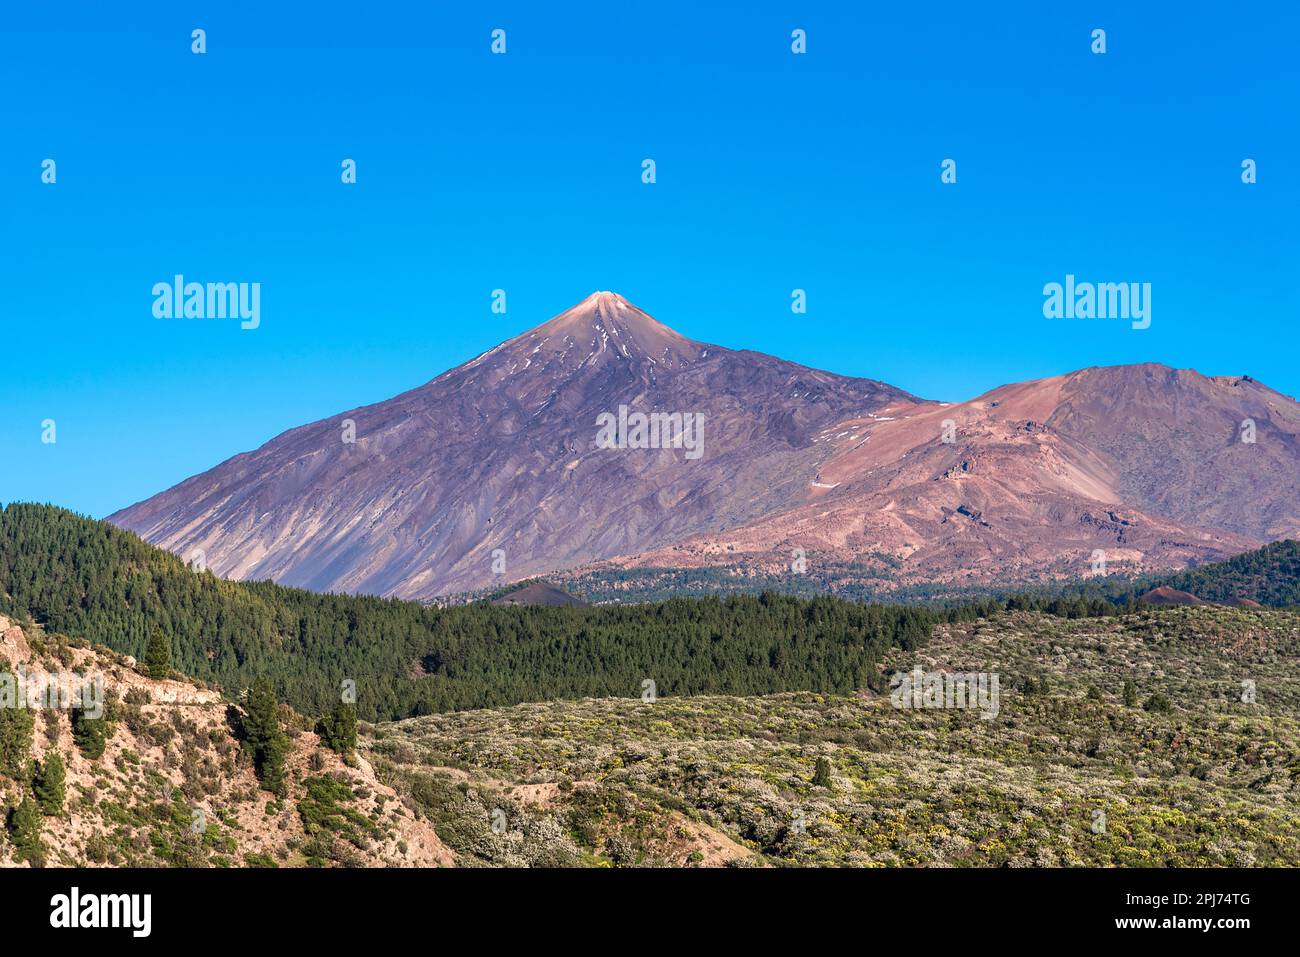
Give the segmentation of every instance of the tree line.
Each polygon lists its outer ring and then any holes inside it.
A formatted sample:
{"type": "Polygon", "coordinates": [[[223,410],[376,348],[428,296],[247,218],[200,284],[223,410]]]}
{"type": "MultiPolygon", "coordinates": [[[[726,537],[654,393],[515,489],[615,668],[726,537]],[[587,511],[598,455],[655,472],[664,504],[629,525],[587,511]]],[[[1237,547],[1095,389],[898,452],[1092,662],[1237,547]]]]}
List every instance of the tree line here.
{"type": "Polygon", "coordinates": [[[306,715],[324,716],[331,741],[346,741],[355,719],[386,720],[436,712],[585,696],[641,696],[649,680],[658,695],[723,694],[752,695],[799,689],[840,693],[880,684],[880,660],[892,647],[917,648],[940,621],[970,620],[1009,607],[1074,617],[1113,613],[1133,596],[1025,595],[942,608],[905,605],[861,604],[830,596],[800,597],[772,593],[672,599],[651,604],[568,607],[493,606],[485,601],[447,609],[366,596],[320,594],[265,582],[232,582],[188,568],[176,557],[122,530],[51,506],[12,504],[0,511],[0,611],[33,619],[50,631],[80,637],[136,657],[161,674],[171,667],[235,694],[263,678],[277,697],[306,715]]]}

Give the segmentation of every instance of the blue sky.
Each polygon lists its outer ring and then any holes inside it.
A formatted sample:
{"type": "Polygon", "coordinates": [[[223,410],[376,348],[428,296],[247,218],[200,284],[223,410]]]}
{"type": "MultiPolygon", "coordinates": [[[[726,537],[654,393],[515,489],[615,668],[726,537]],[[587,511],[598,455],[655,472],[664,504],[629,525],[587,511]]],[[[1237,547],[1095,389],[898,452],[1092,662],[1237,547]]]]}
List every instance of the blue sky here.
{"type": "Polygon", "coordinates": [[[1288,5],[1077,3],[946,4],[674,3],[643,4],[312,4],[293,14],[267,3],[46,4],[7,8],[0,43],[4,375],[0,376],[0,501],[45,500],[101,517],[301,423],[410,389],[602,288],[617,291],[687,336],[890,382],[929,398],[964,399],[1002,384],[1099,364],[1157,361],[1216,374],[1247,373],[1291,395],[1300,392],[1295,333],[1300,232],[1297,16],[1288,5]],[[1083,280],[1151,282],[1153,326],[1043,319],[1042,286],[1069,273],[1083,280]],[[261,282],[261,327],[153,318],[151,287],[179,272],[191,280],[261,282]],[[807,289],[808,314],[790,313],[791,289],[807,289]],[[808,54],[790,53],[791,29],[807,30],[808,54]],[[490,54],[492,29],[507,30],[507,55],[490,54]],[[1257,160],[1259,183],[1241,184],[1240,162],[1257,160]],[[957,184],[940,184],[942,159],[957,160],[957,184]],[[358,183],[340,183],[342,159],[358,161],[358,183]],[[1107,54],[1090,53],[1090,32],[1107,30],[1107,54]],[[193,28],[207,30],[207,54],[190,53],[193,28]],[[57,421],[57,444],[41,444],[41,420],[57,421]],[[658,183],[641,184],[642,159],[656,160],[658,183]],[[494,288],[507,290],[506,315],[489,311],[494,288]],[[57,183],[40,182],[43,159],[56,159],[57,183]]]}

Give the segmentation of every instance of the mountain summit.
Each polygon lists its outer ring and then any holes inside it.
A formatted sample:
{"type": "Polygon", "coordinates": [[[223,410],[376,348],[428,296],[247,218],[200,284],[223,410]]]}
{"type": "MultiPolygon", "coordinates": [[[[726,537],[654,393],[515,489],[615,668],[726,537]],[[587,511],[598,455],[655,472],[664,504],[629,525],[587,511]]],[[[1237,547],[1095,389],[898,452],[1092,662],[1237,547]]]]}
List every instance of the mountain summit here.
{"type": "Polygon", "coordinates": [[[299,427],[111,517],[111,521],[186,557],[200,550],[209,569],[228,578],[266,578],[307,588],[423,598],[541,575],[552,570],[655,548],[701,532],[718,531],[806,500],[823,451],[813,437],[836,422],[877,413],[916,398],[883,383],[821,372],[758,353],[726,349],[686,339],[613,292],[596,292],[559,315],[398,397],[299,427]],[[695,416],[702,424],[703,454],[691,460],[669,443],[647,448],[598,448],[598,417],[621,415],[620,422],[640,415],[695,416]]]}
{"type": "Polygon", "coordinates": [[[595,356],[607,353],[612,359],[643,360],[670,368],[685,366],[699,359],[707,347],[686,338],[656,320],[621,296],[613,292],[597,291],[581,302],[507,344],[520,343],[535,344],[544,352],[563,353],[568,343],[591,343],[597,346],[595,356]]]}

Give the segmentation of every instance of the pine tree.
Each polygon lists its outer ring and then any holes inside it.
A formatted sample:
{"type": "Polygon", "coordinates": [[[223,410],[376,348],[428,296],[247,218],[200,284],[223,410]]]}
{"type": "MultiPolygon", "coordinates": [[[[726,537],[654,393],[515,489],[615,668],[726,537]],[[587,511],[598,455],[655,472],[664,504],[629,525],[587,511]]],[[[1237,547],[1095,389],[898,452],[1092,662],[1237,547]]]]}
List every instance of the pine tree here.
{"type": "Polygon", "coordinates": [[[170,642],[160,626],[155,625],[146,651],[145,662],[146,671],[149,676],[156,679],[160,679],[168,677],[171,671],[171,649],[170,642]]]}
{"type": "Polygon", "coordinates": [[[44,851],[41,841],[41,815],[36,803],[29,797],[25,797],[19,806],[11,812],[7,823],[11,839],[19,859],[28,861],[34,865],[43,863],[44,851]]]}
{"type": "Polygon", "coordinates": [[[319,722],[319,730],[321,741],[325,746],[345,756],[355,751],[357,740],[357,718],[355,705],[342,703],[319,722]]]}
{"type": "Polygon", "coordinates": [[[1123,687],[1123,701],[1125,706],[1130,708],[1137,707],[1139,700],[1138,692],[1135,684],[1130,680],[1125,680],[1123,687]]]}
{"type": "Polygon", "coordinates": [[[812,785],[829,788],[833,787],[833,767],[830,760],[826,756],[822,756],[817,759],[812,785]]]}
{"type": "Polygon", "coordinates": [[[108,736],[106,723],[103,718],[90,718],[83,709],[73,709],[71,713],[71,722],[74,741],[86,757],[92,760],[99,758],[104,752],[108,736]]]}
{"type": "Polygon", "coordinates": [[[1172,711],[1172,705],[1169,699],[1164,695],[1160,693],[1155,693],[1149,697],[1143,705],[1144,710],[1157,713],[1168,713],[1172,711]]]}
{"type": "Polygon", "coordinates": [[[63,813],[65,797],[65,765],[58,751],[51,751],[44,762],[39,765],[33,784],[33,789],[42,811],[48,816],[58,816],[63,813]]]}
{"type": "MultiPolygon", "coordinates": [[[[29,758],[33,739],[34,719],[29,710],[22,706],[24,702],[7,700],[0,703],[0,773],[20,782],[27,782],[30,763],[29,758]]],[[[0,661],[0,676],[5,676],[7,681],[13,682],[14,678],[7,662],[0,661]]],[[[13,694],[17,694],[15,682],[13,694]]]]}
{"type": "Polygon", "coordinates": [[[270,681],[265,678],[257,678],[248,694],[246,712],[242,723],[245,740],[251,751],[256,771],[263,787],[270,792],[281,795],[285,792],[285,777],[284,762],[288,747],[288,741],[279,719],[279,704],[270,681]]]}

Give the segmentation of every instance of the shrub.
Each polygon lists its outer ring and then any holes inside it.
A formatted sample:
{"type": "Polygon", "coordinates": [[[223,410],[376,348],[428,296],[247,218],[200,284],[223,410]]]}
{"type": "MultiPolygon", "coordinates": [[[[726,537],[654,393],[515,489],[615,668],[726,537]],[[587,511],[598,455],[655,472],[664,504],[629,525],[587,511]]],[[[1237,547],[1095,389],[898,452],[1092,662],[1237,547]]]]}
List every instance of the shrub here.
{"type": "Polygon", "coordinates": [[[1144,710],[1154,713],[1168,713],[1172,711],[1172,705],[1169,699],[1164,695],[1160,693],[1155,693],[1149,697],[1143,705],[1144,710]]]}
{"type": "Polygon", "coordinates": [[[814,786],[830,788],[833,787],[833,768],[829,758],[821,755],[817,760],[812,782],[814,786]]]}

